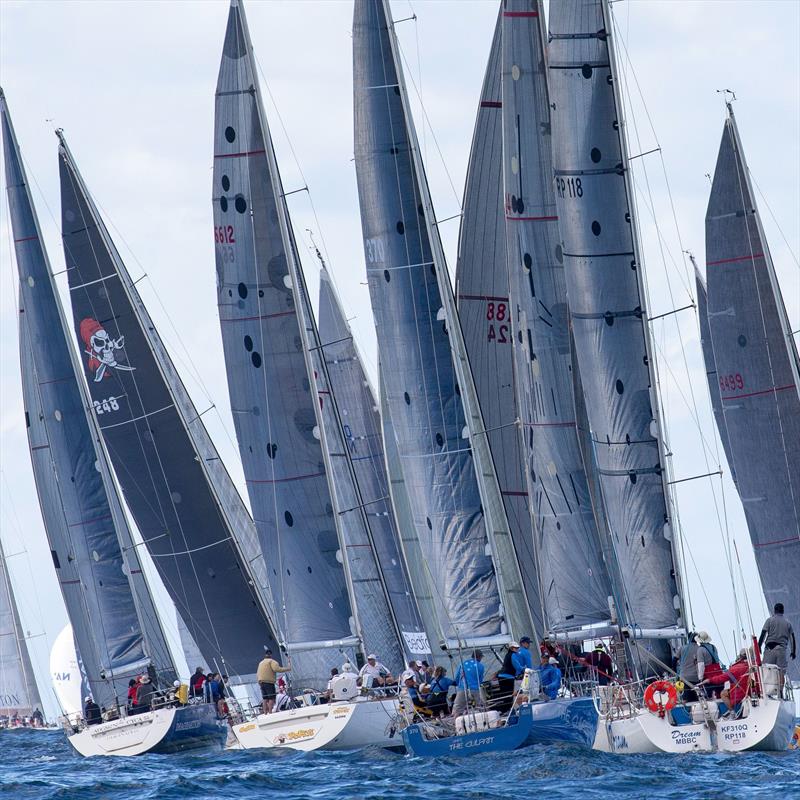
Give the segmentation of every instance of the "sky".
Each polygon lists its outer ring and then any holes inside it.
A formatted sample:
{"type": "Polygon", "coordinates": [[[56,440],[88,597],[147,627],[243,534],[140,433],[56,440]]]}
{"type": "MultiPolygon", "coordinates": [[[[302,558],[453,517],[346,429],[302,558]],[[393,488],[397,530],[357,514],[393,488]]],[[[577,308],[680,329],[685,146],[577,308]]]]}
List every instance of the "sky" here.
{"type": "MultiPolygon", "coordinates": [[[[54,272],[65,267],[60,243],[56,127],[61,127],[134,279],[146,275],[137,285],[200,412],[214,406],[203,418],[241,492],[245,491],[231,420],[216,305],[211,195],[214,90],[227,14],[226,0],[163,2],[0,1],[0,75],[25,160],[54,272]]],[[[721,88],[736,91],[735,111],[751,171],[762,194],[758,199],[793,331],[800,328],[800,174],[800,4],[794,0],[622,0],[614,4],[625,83],[632,156],[661,148],[634,161],[652,316],[693,303],[694,287],[683,249],[692,250],[702,266],[704,253],[704,214],[724,117],[721,88]]],[[[353,158],[351,3],[334,0],[248,0],[247,10],[285,190],[309,188],[290,197],[290,208],[302,250],[309,249],[309,228],[325,254],[371,375],[375,376],[375,338],[366,283],[353,158]]],[[[721,470],[726,474],[677,484],[675,489],[688,561],[686,579],[696,628],[706,628],[730,659],[741,615],[759,629],[766,611],[739,500],[728,477],[709,406],[696,318],[691,308],[653,322],[675,479],[721,470]],[[724,539],[734,540],[742,563],[733,589],[726,564],[724,539]]],[[[438,219],[459,213],[477,100],[499,3],[485,0],[395,0],[393,18],[418,17],[397,25],[438,219]]],[[[36,670],[51,714],[55,708],[47,681],[49,648],[66,621],[39,514],[23,422],[16,326],[15,271],[6,203],[1,204],[0,231],[0,528],[36,670]]],[[[441,225],[451,276],[455,267],[458,220],[441,225]]],[[[316,287],[316,264],[308,252],[305,267],[309,285],[316,287]]]]}

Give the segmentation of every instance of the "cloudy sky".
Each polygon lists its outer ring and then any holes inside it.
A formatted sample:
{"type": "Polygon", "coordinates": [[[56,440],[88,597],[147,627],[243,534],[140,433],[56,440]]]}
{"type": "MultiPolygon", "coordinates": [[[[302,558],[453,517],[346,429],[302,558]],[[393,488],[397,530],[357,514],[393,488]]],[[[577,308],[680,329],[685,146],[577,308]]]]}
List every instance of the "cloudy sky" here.
{"type": "MultiPolygon", "coordinates": [[[[61,126],[134,278],[147,274],[138,286],[200,410],[216,405],[204,418],[231,472],[243,488],[229,411],[215,300],[211,197],[213,95],[227,13],[226,0],[171,2],[0,1],[0,73],[28,170],[54,271],[62,269],[55,128],[61,126]]],[[[622,0],[614,4],[631,106],[632,155],[659,147],[662,151],[636,160],[652,315],[687,305],[695,293],[681,249],[692,249],[703,264],[703,218],[724,115],[718,88],[733,88],[738,98],[735,108],[750,167],[764,198],[758,198],[794,331],[800,328],[799,232],[800,4],[794,0],[622,0]]],[[[275,104],[268,109],[286,190],[310,186],[290,199],[298,238],[308,243],[307,227],[323,245],[358,340],[374,374],[374,334],[366,287],[352,150],[351,3],[337,0],[249,1],[246,7],[263,79],[275,104]]],[[[418,17],[398,26],[411,92],[419,88],[428,124],[417,106],[417,121],[439,219],[458,213],[477,100],[497,9],[494,0],[395,0],[394,18],[418,17]]],[[[45,677],[49,647],[65,620],[36,501],[23,423],[16,331],[15,268],[4,202],[0,230],[0,461],[0,524],[37,670],[45,677]]],[[[737,587],[738,608],[750,607],[758,627],[765,611],[740,504],[728,478],[681,483],[676,490],[689,558],[688,580],[696,626],[708,629],[729,655],[733,652],[736,607],[725,564],[723,531],[736,539],[745,581],[737,587]]],[[[696,321],[690,310],[654,323],[676,478],[714,471],[720,462],[716,433],[710,416],[696,321]]],[[[446,254],[453,269],[458,222],[444,225],[446,254]]],[[[306,265],[310,285],[316,284],[316,266],[310,257],[306,265]]]]}

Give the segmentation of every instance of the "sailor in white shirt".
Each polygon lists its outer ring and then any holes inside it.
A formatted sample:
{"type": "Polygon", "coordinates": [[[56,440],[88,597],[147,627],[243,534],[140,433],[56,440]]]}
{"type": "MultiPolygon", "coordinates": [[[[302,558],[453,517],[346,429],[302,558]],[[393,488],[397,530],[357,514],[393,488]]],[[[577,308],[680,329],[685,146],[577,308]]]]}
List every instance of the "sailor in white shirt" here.
{"type": "Polygon", "coordinates": [[[378,662],[376,654],[369,654],[367,658],[367,663],[363,665],[359,673],[362,680],[362,686],[368,688],[375,686],[383,686],[389,683],[393,683],[390,671],[382,663],[378,662]]]}
{"type": "Polygon", "coordinates": [[[328,695],[332,700],[341,701],[355,698],[358,694],[358,676],[354,671],[353,666],[349,663],[342,664],[342,672],[332,677],[328,684],[328,695]]]}

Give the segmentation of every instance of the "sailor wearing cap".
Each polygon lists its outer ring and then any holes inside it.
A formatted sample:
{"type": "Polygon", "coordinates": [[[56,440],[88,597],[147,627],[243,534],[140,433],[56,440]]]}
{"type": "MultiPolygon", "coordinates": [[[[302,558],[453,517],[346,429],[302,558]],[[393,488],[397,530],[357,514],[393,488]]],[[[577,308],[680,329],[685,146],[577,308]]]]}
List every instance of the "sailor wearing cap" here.
{"type": "Polygon", "coordinates": [[[551,699],[555,699],[561,686],[562,676],[558,660],[546,653],[541,656],[541,664],[539,668],[540,674],[540,682],[542,693],[551,699]]]}
{"type": "Polygon", "coordinates": [[[376,686],[383,686],[389,683],[393,683],[392,676],[388,668],[377,660],[376,654],[370,653],[367,657],[367,663],[363,665],[359,673],[362,680],[362,687],[369,688],[376,686]]]}
{"type": "Polygon", "coordinates": [[[534,669],[533,656],[530,649],[531,639],[529,636],[522,636],[519,641],[520,647],[517,655],[523,666],[523,673],[525,668],[534,669]]]}

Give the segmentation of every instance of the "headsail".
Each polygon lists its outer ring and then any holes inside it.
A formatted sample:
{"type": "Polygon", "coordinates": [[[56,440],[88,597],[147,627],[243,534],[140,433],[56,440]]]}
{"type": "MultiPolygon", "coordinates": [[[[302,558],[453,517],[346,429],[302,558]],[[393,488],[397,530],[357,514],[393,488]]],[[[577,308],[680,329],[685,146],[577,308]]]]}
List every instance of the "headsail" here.
{"type": "Polygon", "coordinates": [[[337,657],[328,650],[346,648],[349,654],[357,641],[334,512],[307,362],[307,347],[298,310],[299,263],[291,236],[284,196],[258,86],[253,50],[241,2],[233,1],[230,8],[216,92],[214,179],[213,195],[219,311],[231,403],[253,513],[267,563],[279,630],[287,649],[294,651],[292,676],[296,680],[319,686],[337,657]]]}
{"type": "Polygon", "coordinates": [[[625,590],[622,619],[641,628],[670,629],[682,622],[672,538],[652,347],[649,341],[646,300],[641,279],[642,262],[636,234],[632,194],[613,56],[611,23],[606,0],[564,0],[551,6],[549,60],[556,197],[563,246],[562,250],[577,359],[592,432],[604,505],[625,590]]]}
{"type": "Polygon", "coordinates": [[[97,703],[112,706],[116,698],[125,696],[128,679],[152,665],[163,682],[174,680],[175,671],[161,625],[142,574],[136,551],[131,546],[131,535],[91,415],[76,354],[69,343],[71,335],[52,275],[5,99],[1,97],[6,176],[19,279],[19,324],[23,393],[29,446],[38,495],[55,569],[85,667],[87,682],[97,703]]]}
{"type": "Polygon", "coordinates": [[[265,643],[275,646],[266,596],[266,571],[250,518],[170,358],[85,185],[64,138],[59,131],[63,240],[72,304],[75,334],[83,350],[83,360],[97,423],[128,507],[170,596],[209,665],[243,682],[251,682],[265,643]]]}
{"type": "Polygon", "coordinates": [[[319,332],[332,390],[336,398],[341,419],[342,443],[348,450],[360,491],[360,499],[369,524],[370,551],[374,550],[401,638],[406,660],[430,655],[430,647],[399,549],[399,534],[390,496],[386,470],[379,409],[352,335],[327,269],[323,267],[320,274],[319,311],[319,332]]]}
{"type": "Polygon", "coordinates": [[[445,646],[456,647],[481,640],[502,641],[531,630],[531,620],[464,345],[405,90],[396,39],[385,0],[356,0],[353,31],[354,65],[355,157],[369,283],[381,360],[390,411],[418,540],[432,578],[445,646]]]}
{"type": "Polygon", "coordinates": [[[42,705],[32,668],[25,635],[22,627],[3,548],[0,541],[0,716],[10,716],[28,717],[37,709],[42,710],[42,705]]]}
{"type": "MultiPolygon", "coordinates": [[[[784,603],[786,616],[800,636],[800,412],[800,363],[758,211],[733,111],[729,105],[706,214],[706,257],[708,293],[708,318],[721,403],[731,456],[762,583],[770,611],[775,602],[784,603]]],[[[790,660],[790,676],[800,680],[799,662],[790,660]]]]}
{"type": "Polygon", "coordinates": [[[505,216],[511,319],[513,332],[517,395],[524,436],[526,470],[537,548],[542,596],[548,629],[559,631],[608,620],[610,587],[578,437],[576,409],[574,402],[569,312],[553,180],[551,131],[542,2],[528,0],[507,0],[502,10],[502,101],[505,216]]]}
{"type": "Polygon", "coordinates": [[[495,29],[480,98],[466,178],[456,271],[456,294],[459,316],[489,439],[508,521],[524,581],[532,617],[539,630],[543,624],[533,533],[531,523],[514,384],[504,210],[503,205],[501,67],[502,15],[495,29]]]}

